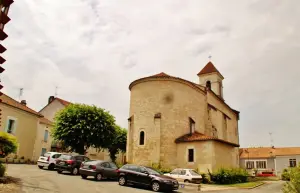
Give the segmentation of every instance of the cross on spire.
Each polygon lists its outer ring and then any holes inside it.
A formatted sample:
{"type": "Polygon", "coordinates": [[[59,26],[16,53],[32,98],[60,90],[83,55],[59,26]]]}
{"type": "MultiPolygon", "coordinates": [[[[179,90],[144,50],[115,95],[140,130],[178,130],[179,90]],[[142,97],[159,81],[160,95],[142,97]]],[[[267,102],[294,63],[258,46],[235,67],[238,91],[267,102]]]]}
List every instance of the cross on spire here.
{"type": "Polygon", "coordinates": [[[209,59],[210,62],[212,57],[210,53],[208,57],[209,59]]]}

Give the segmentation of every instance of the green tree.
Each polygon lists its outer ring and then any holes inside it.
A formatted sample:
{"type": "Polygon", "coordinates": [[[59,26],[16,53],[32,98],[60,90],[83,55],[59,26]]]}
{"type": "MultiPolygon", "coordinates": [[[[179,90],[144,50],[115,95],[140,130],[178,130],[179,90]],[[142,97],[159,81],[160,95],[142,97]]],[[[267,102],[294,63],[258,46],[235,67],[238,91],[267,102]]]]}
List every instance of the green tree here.
{"type": "Polygon", "coordinates": [[[108,112],[101,108],[95,106],[91,106],[83,104],[72,104],[57,113],[55,117],[55,123],[54,127],[52,131],[52,135],[55,140],[63,141],[65,146],[70,148],[71,151],[76,152],[80,154],[84,154],[89,147],[100,148],[108,148],[113,140],[116,133],[115,128],[115,118],[108,112]]]}
{"type": "Polygon", "coordinates": [[[290,168],[287,172],[289,173],[289,177],[290,181],[286,182],[282,190],[285,193],[300,193],[300,165],[298,165],[298,166],[294,168],[290,168]]]}
{"type": "Polygon", "coordinates": [[[116,160],[116,155],[120,152],[125,152],[126,150],[127,132],[127,130],[118,126],[115,127],[116,133],[116,134],[111,144],[108,148],[109,154],[112,161],[115,162],[116,160]]]}
{"type": "Polygon", "coordinates": [[[17,150],[18,146],[16,137],[12,135],[5,132],[0,132],[0,157],[4,157],[11,153],[15,153],[17,150]]]}

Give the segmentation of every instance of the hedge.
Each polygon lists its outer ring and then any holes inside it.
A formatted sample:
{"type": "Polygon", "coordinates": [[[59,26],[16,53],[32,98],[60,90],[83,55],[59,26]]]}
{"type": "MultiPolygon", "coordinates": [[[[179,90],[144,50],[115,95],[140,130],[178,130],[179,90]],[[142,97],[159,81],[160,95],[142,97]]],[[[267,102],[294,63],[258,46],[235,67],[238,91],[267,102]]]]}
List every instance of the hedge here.
{"type": "Polygon", "coordinates": [[[210,174],[211,176],[211,180],[217,184],[230,184],[243,183],[248,181],[248,173],[245,169],[239,168],[220,168],[218,171],[212,174],[210,174]]]}

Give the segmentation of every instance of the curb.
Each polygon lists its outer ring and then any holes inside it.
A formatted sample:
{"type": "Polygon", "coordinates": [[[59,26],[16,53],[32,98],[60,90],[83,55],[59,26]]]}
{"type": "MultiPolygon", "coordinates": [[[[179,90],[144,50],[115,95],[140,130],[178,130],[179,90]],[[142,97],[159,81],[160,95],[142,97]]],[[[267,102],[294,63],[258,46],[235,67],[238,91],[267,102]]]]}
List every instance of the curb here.
{"type": "Polygon", "coordinates": [[[258,187],[266,184],[265,182],[261,182],[261,184],[259,184],[253,187],[249,188],[241,188],[244,189],[254,189],[258,187]]]}

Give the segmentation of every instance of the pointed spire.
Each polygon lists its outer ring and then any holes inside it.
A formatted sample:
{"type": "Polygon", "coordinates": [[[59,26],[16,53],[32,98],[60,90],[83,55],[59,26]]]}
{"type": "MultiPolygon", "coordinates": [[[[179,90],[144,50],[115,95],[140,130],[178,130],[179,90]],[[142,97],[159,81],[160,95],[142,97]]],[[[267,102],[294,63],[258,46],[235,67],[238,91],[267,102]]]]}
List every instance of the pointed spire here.
{"type": "Polygon", "coordinates": [[[216,68],[210,60],[203,69],[197,74],[198,76],[201,75],[206,74],[213,73],[215,72],[220,74],[223,79],[224,77],[222,75],[216,68]]]}

